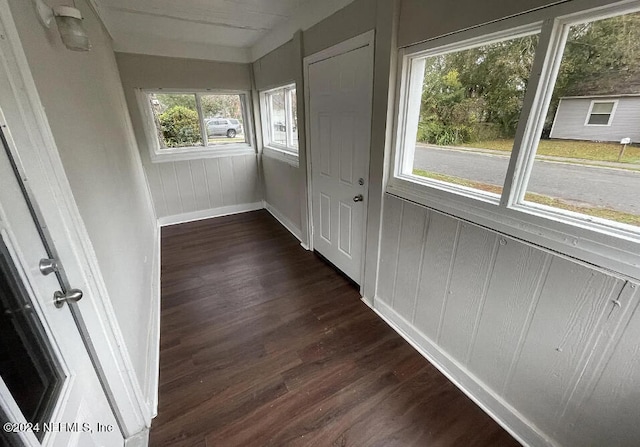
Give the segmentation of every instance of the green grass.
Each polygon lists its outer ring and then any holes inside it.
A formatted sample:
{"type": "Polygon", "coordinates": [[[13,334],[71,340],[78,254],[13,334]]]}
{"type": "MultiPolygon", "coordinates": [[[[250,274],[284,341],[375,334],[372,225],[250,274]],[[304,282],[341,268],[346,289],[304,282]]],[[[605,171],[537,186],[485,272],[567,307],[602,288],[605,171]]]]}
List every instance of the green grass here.
{"type": "MultiPolygon", "coordinates": [[[[577,213],[600,218],[636,226],[640,226],[640,215],[631,214],[607,208],[582,206],[571,204],[560,199],[534,193],[526,193],[525,198],[526,201],[532,202],[577,213]]],[[[484,191],[500,195],[503,187],[475,181],[468,180],[457,177],[418,169],[414,169],[413,173],[416,175],[484,191]]]]}
{"type": "MultiPolygon", "coordinates": [[[[540,140],[538,148],[537,154],[586,160],[617,162],[619,153],[622,145],[614,143],[607,143],[584,141],[560,140],[540,140]]],[[[511,152],[513,145],[513,140],[499,139],[463,144],[461,146],[471,148],[488,149],[511,152]]],[[[625,163],[640,163],[640,147],[632,146],[627,146],[624,157],[619,161],[625,163]]]]}
{"type": "Polygon", "coordinates": [[[234,138],[229,138],[225,136],[214,136],[216,137],[210,136],[208,139],[208,143],[211,144],[223,144],[240,143],[244,143],[245,139],[244,134],[239,134],[234,138]]]}

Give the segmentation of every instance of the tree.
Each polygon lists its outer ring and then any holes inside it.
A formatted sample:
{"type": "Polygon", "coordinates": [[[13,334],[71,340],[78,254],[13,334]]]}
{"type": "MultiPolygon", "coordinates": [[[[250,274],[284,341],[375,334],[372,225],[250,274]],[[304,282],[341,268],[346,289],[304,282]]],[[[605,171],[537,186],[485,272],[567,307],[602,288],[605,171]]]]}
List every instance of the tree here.
{"type": "Polygon", "coordinates": [[[202,111],[205,118],[212,118],[218,116],[218,117],[231,118],[242,120],[242,110],[239,95],[214,94],[216,95],[201,95],[201,101],[202,111]]]}
{"type": "MultiPolygon", "coordinates": [[[[424,79],[418,139],[436,144],[455,144],[495,138],[512,138],[515,134],[538,41],[537,36],[527,36],[427,58],[424,79]]],[[[546,124],[547,134],[552,123],[560,98],[564,96],[640,93],[640,12],[571,26],[554,90],[546,124]]]]}
{"type": "Polygon", "coordinates": [[[202,145],[202,140],[199,119],[197,112],[181,105],[175,105],[158,116],[161,127],[163,139],[168,147],[177,147],[197,145],[202,145]]]}
{"type": "Polygon", "coordinates": [[[537,40],[537,36],[527,36],[452,53],[427,58],[425,70],[419,133],[419,140],[440,144],[455,144],[499,137],[512,137],[515,132],[534,55],[537,40]]]}

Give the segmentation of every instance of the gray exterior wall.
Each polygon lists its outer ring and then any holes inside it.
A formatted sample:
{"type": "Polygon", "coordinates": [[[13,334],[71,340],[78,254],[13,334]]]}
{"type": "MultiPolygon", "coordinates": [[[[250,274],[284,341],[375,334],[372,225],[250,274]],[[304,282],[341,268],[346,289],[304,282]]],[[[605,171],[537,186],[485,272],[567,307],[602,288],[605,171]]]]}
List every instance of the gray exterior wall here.
{"type": "Polygon", "coordinates": [[[551,138],[581,140],[604,141],[613,141],[618,142],[623,138],[629,137],[634,142],[640,142],[640,97],[598,98],[586,97],[584,98],[565,98],[560,101],[550,136],[551,138]],[[610,126],[593,126],[585,125],[592,100],[604,101],[609,100],[617,100],[618,104],[611,122],[610,126]]]}

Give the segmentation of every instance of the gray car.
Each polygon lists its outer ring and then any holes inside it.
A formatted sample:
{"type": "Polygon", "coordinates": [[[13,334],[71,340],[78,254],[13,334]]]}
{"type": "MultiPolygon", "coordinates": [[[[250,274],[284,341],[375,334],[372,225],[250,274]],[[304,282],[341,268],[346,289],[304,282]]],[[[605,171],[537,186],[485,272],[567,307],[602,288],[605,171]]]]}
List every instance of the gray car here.
{"type": "Polygon", "coordinates": [[[208,137],[225,135],[229,138],[235,138],[237,134],[243,133],[242,125],[239,120],[231,118],[213,118],[208,120],[205,124],[208,137]]]}

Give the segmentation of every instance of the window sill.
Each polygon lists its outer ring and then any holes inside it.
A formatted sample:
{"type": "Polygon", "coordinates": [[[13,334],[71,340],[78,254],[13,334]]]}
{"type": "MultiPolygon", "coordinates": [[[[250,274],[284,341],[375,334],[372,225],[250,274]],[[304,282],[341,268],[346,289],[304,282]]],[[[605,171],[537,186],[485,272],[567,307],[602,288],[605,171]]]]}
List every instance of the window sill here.
{"type": "Polygon", "coordinates": [[[618,273],[636,279],[640,279],[640,236],[583,219],[578,219],[524,205],[516,205],[509,207],[501,207],[488,196],[485,200],[469,195],[465,195],[432,185],[427,185],[398,177],[389,180],[386,193],[426,207],[516,238],[618,273]]]}
{"type": "Polygon", "coordinates": [[[299,166],[299,155],[285,150],[276,148],[269,146],[265,146],[263,149],[263,155],[270,158],[286,163],[296,168],[300,167],[299,166]]]}
{"type": "Polygon", "coordinates": [[[151,151],[151,159],[152,163],[183,161],[199,159],[227,157],[236,156],[255,155],[254,149],[247,144],[231,144],[219,147],[193,147],[169,149],[159,149],[151,151]]]}

